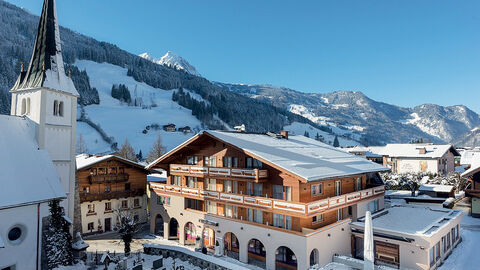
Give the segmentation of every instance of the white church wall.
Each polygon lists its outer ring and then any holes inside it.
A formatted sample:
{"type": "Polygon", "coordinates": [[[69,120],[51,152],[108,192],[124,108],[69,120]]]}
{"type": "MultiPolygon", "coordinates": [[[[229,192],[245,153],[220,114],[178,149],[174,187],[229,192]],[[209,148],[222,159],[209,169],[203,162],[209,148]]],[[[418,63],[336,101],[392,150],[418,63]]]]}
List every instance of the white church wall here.
{"type": "MultiPolygon", "coordinates": [[[[45,123],[55,125],[66,125],[70,126],[72,123],[71,119],[72,117],[72,112],[73,108],[72,107],[73,103],[72,100],[74,99],[72,96],[58,92],[51,91],[49,90],[45,90],[46,98],[46,114],[45,123]],[[63,101],[63,110],[60,116],[60,112],[55,115],[54,112],[54,106],[56,100],[58,105],[63,101]]],[[[59,107],[57,104],[57,110],[59,107]]],[[[76,104],[75,105],[76,108],[76,104]]]]}
{"type": "Polygon", "coordinates": [[[14,115],[22,115],[22,106],[23,100],[25,100],[26,106],[26,111],[25,115],[38,124],[40,121],[40,115],[41,97],[41,93],[38,91],[27,91],[11,95],[16,95],[16,99],[11,98],[13,103],[14,99],[16,103],[11,106],[15,106],[14,115]],[[29,98],[31,102],[27,102],[29,98]]]}
{"type": "Polygon", "coordinates": [[[47,125],[45,128],[45,144],[44,142],[45,148],[49,153],[52,160],[60,160],[62,161],[71,160],[71,151],[70,146],[72,142],[72,138],[71,135],[72,131],[71,127],[55,126],[47,125]]]}

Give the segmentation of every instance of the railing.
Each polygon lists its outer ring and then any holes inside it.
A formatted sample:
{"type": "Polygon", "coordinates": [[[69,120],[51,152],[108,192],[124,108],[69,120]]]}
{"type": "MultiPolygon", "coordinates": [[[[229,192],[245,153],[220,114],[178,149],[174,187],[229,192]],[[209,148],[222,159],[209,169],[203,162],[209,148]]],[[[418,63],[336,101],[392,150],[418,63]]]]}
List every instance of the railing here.
{"type": "Polygon", "coordinates": [[[87,193],[81,192],[80,195],[80,200],[81,202],[92,201],[97,201],[115,199],[130,197],[142,196],[146,193],[144,189],[136,189],[134,190],[116,191],[112,192],[96,193],[87,193]]]}
{"type": "Polygon", "coordinates": [[[197,175],[201,177],[207,176],[214,177],[231,177],[253,179],[259,179],[268,177],[268,171],[266,170],[257,169],[235,168],[211,167],[205,167],[193,165],[171,164],[170,167],[170,173],[179,173],[186,174],[197,175]]]}
{"type": "Polygon", "coordinates": [[[96,183],[113,182],[125,182],[129,180],[129,175],[125,173],[121,173],[117,174],[113,174],[97,175],[90,175],[89,178],[90,184],[96,183]]]}
{"type": "Polygon", "coordinates": [[[263,197],[249,196],[241,194],[225,193],[221,192],[204,190],[200,189],[155,183],[150,183],[150,187],[156,191],[162,193],[170,193],[183,195],[196,198],[210,199],[230,203],[240,204],[247,206],[283,211],[293,214],[302,215],[312,215],[320,213],[330,209],[336,208],[380,194],[384,192],[384,186],[380,186],[342,195],[321,200],[309,203],[305,203],[293,202],[269,198],[263,197]]]}

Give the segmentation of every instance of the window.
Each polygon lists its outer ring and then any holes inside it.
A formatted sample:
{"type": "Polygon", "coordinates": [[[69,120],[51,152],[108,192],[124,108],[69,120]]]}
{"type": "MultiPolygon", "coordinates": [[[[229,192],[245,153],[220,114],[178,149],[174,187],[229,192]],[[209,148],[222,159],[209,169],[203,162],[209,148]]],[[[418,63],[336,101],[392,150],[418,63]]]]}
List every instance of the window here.
{"type": "Polygon", "coordinates": [[[115,167],[109,167],[108,170],[108,174],[117,174],[117,168],[115,167]]]}
{"type": "Polygon", "coordinates": [[[83,187],[83,193],[89,193],[90,191],[89,187],[87,186],[88,187],[83,187]]]}
{"type": "Polygon", "coordinates": [[[214,156],[205,156],[204,159],[204,166],[216,167],[216,157],[214,156]]]}
{"type": "Polygon", "coordinates": [[[261,210],[247,209],[247,220],[249,221],[258,223],[263,224],[263,214],[261,210]]]}
{"type": "Polygon", "coordinates": [[[198,185],[197,181],[198,183],[197,177],[187,177],[187,186],[191,188],[197,188],[197,183],[198,185]]]}
{"type": "Polygon", "coordinates": [[[312,219],[312,223],[314,224],[318,223],[323,222],[323,214],[319,214],[321,215],[313,216],[312,219]]]}
{"type": "Polygon", "coordinates": [[[98,175],[105,175],[106,173],[106,168],[98,168],[97,172],[98,170],[98,175]]]}
{"type": "Polygon", "coordinates": [[[105,192],[110,192],[111,190],[111,185],[105,185],[105,192]]]}
{"type": "Polygon", "coordinates": [[[233,218],[237,218],[238,214],[238,208],[237,206],[227,205],[225,207],[225,216],[228,217],[233,218]]]}
{"type": "Polygon", "coordinates": [[[291,201],[292,199],[292,187],[290,186],[285,186],[285,200],[287,201],[291,201]]]}
{"type": "Polygon", "coordinates": [[[456,230],[456,239],[458,240],[460,236],[459,226],[457,223],[456,230]]]}
{"type": "Polygon", "coordinates": [[[129,208],[128,207],[128,201],[126,200],[122,200],[121,205],[123,209],[129,208]]]}
{"type": "Polygon", "coordinates": [[[188,156],[187,159],[187,164],[192,165],[196,165],[198,162],[198,157],[196,156],[188,156]]]}
{"type": "Polygon", "coordinates": [[[179,186],[181,186],[181,181],[182,183],[181,178],[181,176],[174,176],[174,183],[172,184],[179,186]]]}
{"type": "Polygon", "coordinates": [[[111,202],[105,202],[105,211],[111,211],[112,210],[111,206],[111,202]]]}
{"type": "Polygon", "coordinates": [[[22,231],[20,227],[13,227],[8,233],[8,240],[14,242],[18,240],[22,235],[22,231]]]}
{"type": "Polygon", "coordinates": [[[246,168],[254,168],[261,169],[262,167],[262,162],[258,160],[251,157],[247,157],[246,160],[246,168]]]}
{"type": "Polygon", "coordinates": [[[89,222],[87,226],[89,231],[93,231],[94,229],[94,224],[95,223],[91,222],[90,223],[89,222]]]}
{"type": "Polygon", "coordinates": [[[208,178],[206,179],[207,185],[206,189],[212,191],[216,191],[216,179],[212,179],[208,178]]]}
{"type": "Polygon", "coordinates": [[[254,191],[253,189],[254,193],[253,191],[254,194],[252,195],[257,196],[262,196],[262,190],[263,184],[261,183],[254,183],[253,185],[254,191]]]}
{"type": "Polygon", "coordinates": [[[446,237],[447,236],[443,236],[441,242],[442,240],[443,253],[446,253],[447,252],[446,237]]]}
{"type": "Polygon", "coordinates": [[[30,115],[30,102],[31,104],[30,98],[27,98],[26,105],[26,114],[29,115],[30,115]]]}
{"type": "Polygon", "coordinates": [[[88,204],[88,213],[95,213],[95,205],[93,204],[88,204]]]}
{"type": "Polygon", "coordinates": [[[273,198],[278,199],[284,200],[283,199],[283,186],[281,185],[273,185],[273,198]]]}
{"type": "Polygon", "coordinates": [[[224,192],[229,193],[238,193],[238,183],[237,181],[225,180],[224,183],[224,192]]]}
{"type": "Polygon", "coordinates": [[[285,229],[291,230],[292,228],[292,217],[290,216],[285,216],[285,229]]]}
{"type": "Polygon", "coordinates": [[[273,226],[280,228],[284,228],[284,215],[273,213],[273,226]]]}
{"type": "Polygon", "coordinates": [[[341,195],[341,181],[336,181],[335,184],[335,196],[337,196],[341,195]]]}
{"type": "Polygon", "coordinates": [[[53,114],[54,116],[58,116],[62,117],[64,114],[64,102],[62,101],[55,100],[53,106],[53,114]]]}
{"type": "Polygon", "coordinates": [[[58,102],[59,101],[55,100],[53,106],[53,115],[56,116],[58,115],[58,102]]]}
{"type": "Polygon", "coordinates": [[[246,191],[247,195],[252,196],[253,194],[253,183],[249,182],[247,182],[247,189],[246,191]]]}
{"type": "Polygon", "coordinates": [[[125,190],[130,190],[131,186],[130,183],[126,183],[125,186],[125,190]]]}
{"type": "Polygon", "coordinates": [[[451,229],[452,244],[453,243],[454,243],[456,239],[455,232],[455,227],[451,229]]]}
{"type": "Polygon", "coordinates": [[[429,252],[430,262],[430,266],[433,266],[434,265],[436,260],[435,259],[435,246],[431,248],[429,252]]]}
{"type": "Polygon", "coordinates": [[[21,115],[25,115],[26,113],[26,100],[27,99],[23,98],[21,104],[21,115]]]}
{"type": "Polygon", "coordinates": [[[355,181],[355,191],[363,190],[362,189],[362,183],[361,178],[356,178],[355,181]]]}
{"type": "Polygon", "coordinates": [[[140,199],[136,198],[134,200],[134,207],[139,207],[140,205],[139,200],[140,199]]]}
{"type": "Polygon", "coordinates": [[[58,115],[61,117],[63,117],[64,113],[64,102],[62,101],[60,101],[58,107],[59,105],[58,110],[58,115]]]}
{"type": "Polygon", "coordinates": [[[265,257],[266,255],[266,251],[263,245],[260,241],[256,239],[253,239],[249,241],[248,250],[249,253],[256,254],[265,257]]]}
{"type": "Polygon", "coordinates": [[[95,168],[91,168],[90,171],[90,175],[97,175],[97,169],[95,168]]]}
{"type": "Polygon", "coordinates": [[[447,233],[446,237],[447,245],[447,249],[450,249],[451,244],[451,240],[450,233],[451,232],[447,233]]]}
{"type": "Polygon", "coordinates": [[[160,205],[170,205],[170,197],[160,196],[158,196],[157,199],[157,204],[160,205]]]}
{"type": "Polygon", "coordinates": [[[337,221],[339,221],[343,219],[342,209],[337,209],[337,221]]]}
{"type": "Polygon", "coordinates": [[[323,193],[323,184],[314,184],[316,185],[312,185],[311,188],[312,192],[312,196],[317,196],[323,193]]]}
{"type": "Polygon", "coordinates": [[[438,261],[440,258],[440,242],[438,242],[435,246],[436,257],[436,261],[438,261]]]}
{"type": "Polygon", "coordinates": [[[377,200],[370,201],[367,205],[367,210],[371,212],[372,213],[373,213],[379,210],[379,199],[375,199],[377,200]]]}
{"type": "Polygon", "coordinates": [[[217,214],[217,203],[215,202],[210,201],[206,201],[207,211],[208,213],[213,214],[217,214]]]}
{"type": "Polygon", "coordinates": [[[238,167],[238,157],[223,157],[223,167],[227,167],[230,168],[234,167],[238,167]]]}

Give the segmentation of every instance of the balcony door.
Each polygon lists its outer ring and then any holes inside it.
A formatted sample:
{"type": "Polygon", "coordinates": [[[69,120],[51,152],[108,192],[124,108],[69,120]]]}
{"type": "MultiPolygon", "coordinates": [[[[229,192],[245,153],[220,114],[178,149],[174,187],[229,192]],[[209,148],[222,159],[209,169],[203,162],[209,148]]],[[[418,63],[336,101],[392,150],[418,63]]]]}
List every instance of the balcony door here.
{"type": "Polygon", "coordinates": [[[341,195],[341,181],[336,181],[335,184],[335,196],[337,196],[341,195]]]}

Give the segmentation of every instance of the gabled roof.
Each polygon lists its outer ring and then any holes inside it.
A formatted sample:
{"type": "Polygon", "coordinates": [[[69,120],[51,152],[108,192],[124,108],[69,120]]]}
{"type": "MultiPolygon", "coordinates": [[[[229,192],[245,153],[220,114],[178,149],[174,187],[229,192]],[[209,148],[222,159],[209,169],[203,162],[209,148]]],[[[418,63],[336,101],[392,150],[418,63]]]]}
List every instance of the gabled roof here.
{"type": "Polygon", "coordinates": [[[88,168],[98,163],[105,161],[112,160],[116,160],[133,166],[142,169],[146,169],[143,165],[124,158],[116,155],[94,155],[84,154],[80,154],[76,156],[76,162],[77,170],[80,170],[88,168]]]}
{"type": "Polygon", "coordinates": [[[32,55],[27,71],[22,71],[10,92],[32,89],[41,88],[47,88],[67,93],[75,96],[79,95],[71,79],[65,75],[59,30],[57,19],[55,0],[45,0],[43,6],[38,27],[36,38],[32,55]]]}
{"type": "Polygon", "coordinates": [[[462,177],[469,177],[475,174],[480,171],[480,162],[474,162],[469,169],[462,173],[461,176],[462,177]]]}
{"type": "Polygon", "coordinates": [[[379,153],[383,155],[392,157],[419,158],[439,158],[443,156],[447,151],[452,151],[455,156],[461,156],[452,145],[448,144],[443,145],[427,144],[387,144],[379,153]],[[423,155],[419,150],[425,148],[426,151],[423,155]]]}
{"type": "Polygon", "coordinates": [[[64,199],[66,195],[60,182],[57,171],[47,151],[43,149],[40,149],[35,138],[36,131],[35,130],[36,124],[27,118],[12,116],[0,115],[0,180],[1,184],[0,195],[0,209],[5,208],[48,201],[54,199],[64,199]]]}
{"type": "Polygon", "coordinates": [[[424,191],[443,192],[451,192],[455,187],[451,185],[447,185],[431,184],[423,184],[419,186],[419,191],[424,191]]]}
{"type": "Polygon", "coordinates": [[[250,155],[277,168],[290,172],[308,181],[312,181],[359,174],[370,172],[387,171],[389,169],[360,157],[345,152],[341,150],[315,140],[302,136],[289,136],[288,139],[281,139],[263,134],[256,134],[235,132],[217,131],[203,131],[150,164],[146,168],[150,168],[161,162],[190,143],[196,140],[201,136],[210,136],[225,143],[238,148],[250,155]]]}

